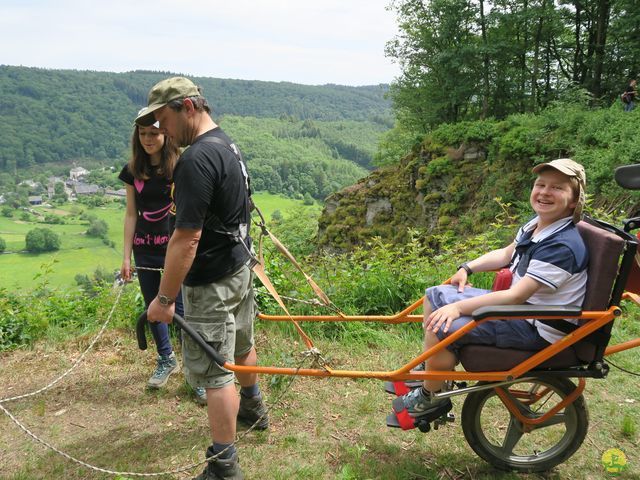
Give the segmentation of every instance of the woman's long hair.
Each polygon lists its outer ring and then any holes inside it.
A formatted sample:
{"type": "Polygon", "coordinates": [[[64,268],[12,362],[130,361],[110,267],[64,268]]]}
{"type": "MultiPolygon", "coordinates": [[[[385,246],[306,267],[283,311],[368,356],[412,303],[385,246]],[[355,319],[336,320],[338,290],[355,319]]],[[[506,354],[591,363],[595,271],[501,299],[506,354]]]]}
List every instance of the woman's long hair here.
{"type": "MultiPolygon", "coordinates": [[[[131,144],[132,146],[132,155],[128,163],[128,169],[135,179],[142,180],[150,179],[152,167],[149,154],[144,149],[140,141],[139,134],[139,126],[136,124],[133,131],[131,144]]],[[[173,172],[175,165],[180,153],[179,149],[174,145],[168,137],[164,134],[164,143],[160,153],[160,162],[157,168],[157,172],[168,180],[172,179],[173,172]]]]}

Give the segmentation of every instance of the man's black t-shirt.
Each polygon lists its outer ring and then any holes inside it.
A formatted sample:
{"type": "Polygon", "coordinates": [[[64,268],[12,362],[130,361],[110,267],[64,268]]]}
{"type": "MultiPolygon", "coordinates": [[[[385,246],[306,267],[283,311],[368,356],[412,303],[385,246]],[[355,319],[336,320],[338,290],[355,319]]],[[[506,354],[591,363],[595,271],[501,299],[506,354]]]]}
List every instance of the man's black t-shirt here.
{"type": "MultiPolygon", "coordinates": [[[[248,254],[242,245],[235,242],[225,234],[217,232],[205,226],[205,222],[214,214],[226,227],[235,229],[240,224],[250,224],[250,210],[248,193],[239,160],[231,150],[222,145],[203,140],[208,137],[218,137],[228,145],[232,143],[225,133],[218,127],[197,137],[191,146],[182,153],[174,172],[174,201],[176,206],[175,229],[203,229],[193,264],[184,281],[185,285],[192,286],[201,285],[213,282],[235,271],[248,260],[248,254]]],[[[249,245],[250,237],[245,240],[249,245]]]]}
{"type": "Polygon", "coordinates": [[[169,216],[172,205],[170,194],[172,181],[158,174],[156,169],[152,169],[149,180],[136,180],[129,170],[128,166],[125,166],[120,173],[118,178],[126,184],[134,187],[135,201],[137,212],[137,219],[134,233],[133,244],[133,252],[164,256],[169,239],[169,216]]]}

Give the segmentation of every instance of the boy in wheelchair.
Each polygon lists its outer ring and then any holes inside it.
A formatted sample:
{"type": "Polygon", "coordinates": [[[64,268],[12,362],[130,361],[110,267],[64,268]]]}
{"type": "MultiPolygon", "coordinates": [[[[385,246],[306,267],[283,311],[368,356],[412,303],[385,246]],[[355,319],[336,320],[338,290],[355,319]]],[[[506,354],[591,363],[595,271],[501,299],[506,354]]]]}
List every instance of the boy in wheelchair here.
{"type": "MultiPolygon", "coordinates": [[[[514,305],[527,303],[535,305],[582,305],[586,293],[588,254],[586,246],[575,224],[580,221],[585,198],[586,176],[583,166],[569,159],[559,159],[533,167],[533,173],[537,174],[530,196],[530,203],[537,216],[520,228],[513,243],[504,248],[489,252],[472,261],[462,264],[451,278],[450,284],[427,288],[424,304],[425,351],[471,321],[471,313],[480,307],[494,305],[514,305]],[[496,270],[508,264],[512,277],[510,288],[498,291],[485,290],[472,287],[468,280],[471,273],[496,270]]],[[[563,332],[539,321],[522,319],[518,320],[495,320],[482,323],[426,361],[426,370],[452,371],[457,363],[459,349],[465,345],[491,345],[495,347],[528,350],[541,350],[564,336],[563,332]]],[[[451,399],[431,397],[443,389],[444,381],[426,380],[421,388],[415,388],[400,398],[408,414],[417,419],[439,417],[451,409],[451,399]]]]}

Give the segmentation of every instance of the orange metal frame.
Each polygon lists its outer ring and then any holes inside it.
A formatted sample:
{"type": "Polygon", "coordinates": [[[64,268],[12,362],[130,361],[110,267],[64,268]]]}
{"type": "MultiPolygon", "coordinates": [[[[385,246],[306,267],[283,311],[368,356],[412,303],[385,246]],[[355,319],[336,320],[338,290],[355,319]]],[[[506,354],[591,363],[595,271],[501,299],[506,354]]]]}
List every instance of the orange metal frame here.
{"type": "MultiPolygon", "coordinates": [[[[540,351],[509,370],[480,372],[446,371],[412,372],[411,370],[440,351],[478,325],[486,321],[500,319],[500,317],[492,317],[477,321],[472,321],[428,350],[424,352],[396,370],[383,371],[335,370],[328,367],[320,368],[295,368],[264,366],[244,366],[226,363],[224,367],[235,372],[322,377],[355,378],[368,378],[393,381],[404,380],[457,380],[480,381],[509,381],[518,378],[564,349],[574,344],[608,323],[621,313],[620,308],[615,305],[604,311],[584,311],[581,316],[572,318],[586,320],[583,325],[557,342],[540,351]]],[[[421,322],[423,317],[412,313],[423,304],[423,297],[396,315],[382,316],[310,315],[312,316],[258,315],[264,321],[306,321],[317,322],[321,321],[342,322],[358,321],[363,322],[378,322],[391,324],[421,322]]],[[[640,337],[624,343],[610,346],[604,351],[607,355],[640,346],[640,337]]],[[[518,318],[527,318],[561,320],[560,317],[541,316],[537,317],[529,315],[518,318]]],[[[624,298],[640,303],[637,296],[625,294],[624,298]]]]}
{"type": "Polygon", "coordinates": [[[575,389],[566,397],[560,402],[540,417],[531,418],[523,415],[516,405],[516,403],[512,400],[512,396],[519,398],[530,398],[530,402],[522,402],[526,404],[532,403],[545,395],[550,390],[546,389],[537,394],[530,394],[527,392],[515,391],[509,390],[509,394],[501,387],[496,387],[495,391],[512,415],[516,417],[523,425],[525,432],[529,432],[535,429],[535,427],[542,424],[553,417],[557,413],[575,401],[582,393],[586,385],[585,378],[579,378],[579,382],[575,389]]]}

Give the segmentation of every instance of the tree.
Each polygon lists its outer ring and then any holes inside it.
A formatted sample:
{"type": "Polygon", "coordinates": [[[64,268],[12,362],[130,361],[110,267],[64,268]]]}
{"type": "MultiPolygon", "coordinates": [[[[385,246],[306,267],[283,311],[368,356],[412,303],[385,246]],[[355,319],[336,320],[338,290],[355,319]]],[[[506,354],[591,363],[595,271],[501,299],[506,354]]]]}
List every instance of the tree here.
{"type": "Polygon", "coordinates": [[[52,200],[61,203],[67,202],[68,198],[64,188],[64,184],[61,182],[59,182],[54,185],[54,194],[52,200]]]}
{"type": "Polygon", "coordinates": [[[6,249],[6,241],[4,239],[0,238],[0,253],[3,253],[6,249]]]}
{"type": "Polygon", "coordinates": [[[89,236],[101,238],[105,238],[107,234],[108,230],[108,225],[104,220],[98,219],[93,219],[90,221],[90,225],[86,233],[89,236]]]}
{"type": "Polygon", "coordinates": [[[537,112],[563,96],[565,91],[579,87],[591,93],[592,105],[614,102],[628,79],[637,75],[640,68],[640,11],[635,0],[474,0],[396,0],[391,6],[397,11],[399,35],[387,44],[386,54],[399,63],[402,74],[392,85],[390,91],[397,120],[410,131],[425,134],[438,124],[492,117],[501,119],[513,113],[537,112]]]}
{"type": "Polygon", "coordinates": [[[26,250],[35,253],[59,250],[60,246],[60,238],[56,233],[47,228],[35,228],[27,233],[25,237],[26,250]]]}

